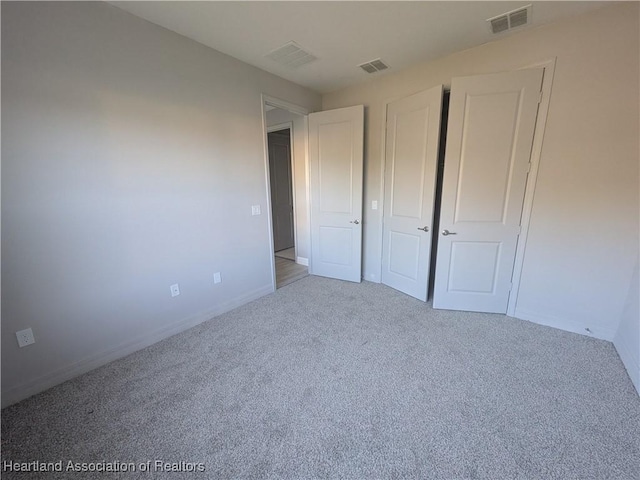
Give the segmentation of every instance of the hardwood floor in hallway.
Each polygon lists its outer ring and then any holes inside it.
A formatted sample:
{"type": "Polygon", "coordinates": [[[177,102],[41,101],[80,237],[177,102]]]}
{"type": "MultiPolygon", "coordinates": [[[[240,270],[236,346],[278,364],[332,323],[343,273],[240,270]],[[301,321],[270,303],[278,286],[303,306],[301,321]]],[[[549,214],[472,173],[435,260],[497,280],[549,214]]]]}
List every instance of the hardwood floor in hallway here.
{"type": "Polygon", "coordinates": [[[305,277],[308,275],[308,269],[305,265],[300,265],[291,260],[286,259],[275,256],[276,276],[276,288],[279,288],[305,277]]]}

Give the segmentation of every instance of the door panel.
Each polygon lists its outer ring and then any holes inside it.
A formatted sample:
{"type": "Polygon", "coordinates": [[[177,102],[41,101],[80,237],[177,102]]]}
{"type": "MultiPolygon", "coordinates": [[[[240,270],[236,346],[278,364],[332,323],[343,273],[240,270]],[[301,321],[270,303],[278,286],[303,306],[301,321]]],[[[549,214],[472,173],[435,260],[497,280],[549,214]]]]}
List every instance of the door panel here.
{"type": "Polygon", "coordinates": [[[413,260],[419,257],[420,251],[420,244],[421,236],[412,234],[408,235],[400,232],[391,232],[389,239],[390,244],[389,247],[390,252],[403,253],[390,256],[389,270],[392,273],[414,281],[418,279],[419,269],[419,264],[413,260]]]}
{"type": "Polygon", "coordinates": [[[385,167],[385,192],[383,238],[382,284],[383,283],[425,302],[427,296],[431,242],[430,229],[432,225],[442,102],[442,85],[391,103],[387,107],[385,167]]]}
{"type": "Polygon", "coordinates": [[[352,227],[346,228],[325,226],[321,226],[319,232],[320,232],[319,245],[320,261],[323,263],[349,267],[351,264],[351,250],[343,246],[352,244],[352,227]]]}
{"type": "Polygon", "coordinates": [[[471,293],[475,292],[486,293],[494,293],[496,285],[501,244],[497,242],[452,242],[449,281],[448,290],[456,292],[471,293]],[[475,267],[472,271],[466,267],[471,263],[475,267]]]}
{"type": "Polygon", "coordinates": [[[274,238],[274,250],[277,252],[294,246],[294,233],[293,208],[291,155],[290,146],[290,135],[285,132],[268,132],[269,163],[272,215],[274,238]]]}
{"type": "Polygon", "coordinates": [[[333,214],[351,214],[353,209],[352,200],[354,186],[352,169],[353,163],[351,159],[352,153],[352,145],[351,130],[349,122],[318,124],[318,143],[319,193],[320,209],[322,213],[333,214]]]}
{"type": "Polygon", "coordinates": [[[310,274],[357,282],[361,281],[363,151],[364,119],[364,106],[357,106],[310,114],[309,119],[309,167],[311,214],[311,255],[309,268],[310,274]]]}
{"type": "Polygon", "coordinates": [[[452,80],[440,221],[433,306],[439,308],[500,313],[506,313],[520,225],[523,201],[542,81],[542,68],[500,74],[458,78],[452,80]]]}
{"type": "Polygon", "coordinates": [[[505,207],[508,198],[510,174],[515,160],[512,149],[518,132],[516,121],[519,116],[520,92],[507,92],[488,95],[467,95],[465,107],[457,189],[458,195],[454,211],[455,222],[505,222],[505,207]],[[486,123],[490,125],[491,132],[499,132],[499,135],[488,135],[486,123]]]}

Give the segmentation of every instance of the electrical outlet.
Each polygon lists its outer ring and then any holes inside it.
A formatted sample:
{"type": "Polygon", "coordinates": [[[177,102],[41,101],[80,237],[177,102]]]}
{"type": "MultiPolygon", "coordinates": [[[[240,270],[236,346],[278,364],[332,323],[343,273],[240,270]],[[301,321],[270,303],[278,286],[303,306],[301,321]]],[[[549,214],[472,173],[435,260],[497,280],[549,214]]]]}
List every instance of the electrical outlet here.
{"type": "Polygon", "coordinates": [[[213,277],[214,279],[214,284],[222,283],[221,282],[221,276],[220,272],[215,272],[213,277]]]}
{"type": "Polygon", "coordinates": [[[261,209],[260,205],[252,205],[252,214],[253,216],[260,215],[261,213],[261,209]]]}
{"type": "Polygon", "coordinates": [[[24,347],[35,343],[35,341],[32,329],[30,328],[16,332],[16,335],[19,347],[24,347]]]}
{"type": "Polygon", "coordinates": [[[373,201],[372,202],[372,207],[371,205],[372,210],[377,210],[378,208],[378,202],[379,201],[375,200],[373,201]]]}
{"type": "Polygon", "coordinates": [[[180,295],[179,284],[174,284],[170,286],[171,296],[174,297],[180,295]]]}

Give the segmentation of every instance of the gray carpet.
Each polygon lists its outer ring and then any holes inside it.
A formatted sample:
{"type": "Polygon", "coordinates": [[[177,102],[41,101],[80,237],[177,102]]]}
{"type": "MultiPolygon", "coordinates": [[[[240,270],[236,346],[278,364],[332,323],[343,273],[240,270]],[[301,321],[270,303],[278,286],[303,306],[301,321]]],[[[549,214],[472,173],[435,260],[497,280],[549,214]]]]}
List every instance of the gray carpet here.
{"type": "Polygon", "coordinates": [[[372,283],[354,284],[309,276],[255,302],[3,410],[2,415],[2,460],[69,462],[134,462],[136,473],[3,473],[3,478],[161,478],[404,479],[637,479],[640,468],[640,401],[611,343],[495,315],[439,311],[386,287],[372,283]],[[176,463],[203,462],[204,473],[139,472],[139,464],[157,460],[176,463]]]}

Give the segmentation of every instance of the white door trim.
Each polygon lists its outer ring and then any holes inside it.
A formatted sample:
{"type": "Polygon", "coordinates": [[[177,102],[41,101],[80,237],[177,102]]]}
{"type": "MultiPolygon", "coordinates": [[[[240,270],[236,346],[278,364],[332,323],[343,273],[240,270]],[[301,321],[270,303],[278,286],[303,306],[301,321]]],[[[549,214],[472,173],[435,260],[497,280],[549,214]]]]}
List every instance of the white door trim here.
{"type": "Polygon", "coordinates": [[[512,277],[512,288],[507,307],[507,316],[516,316],[517,299],[519,292],[531,216],[539,167],[548,112],[550,103],[551,91],[557,56],[545,61],[523,67],[517,70],[532,68],[544,68],[542,87],[542,99],[539,105],[530,160],[531,165],[525,188],[525,194],[523,202],[521,221],[521,233],[517,244],[512,277]]]}
{"type": "MultiPolygon", "coordinates": [[[[271,133],[275,131],[287,130],[288,129],[291,133],[293,130],[293,122],[289,121],[291,122],[287,122],[267,127],[267,133],[271,133]]],[[[289,142],[292,143],[294,142],[289,142]]]]}
{"type": "Polygon", "coordinates": [[[263,106],[265,103],[271,106],[289,111],[289,112],[294,113],[301,115],[307,115],[312,112],[310,109],[295,104],[275,97],[270,96],[266,94],[261,94],[263,106]]]}
{"type": "MultiPolygon", "coordinates": [[[[274,240],[272,224],[273,220],[271,210],[271,198],[269,168],[268,143],[267,133],[268,133],[266,114],[267,112],[266,105],[268,105],[286,110],[304,116],[306,125],[308,115],[310,111],[308,108],[261,93],[261,100],[262,125],[263,137],[263,167],[265,172],[266,211],[268,226],[268,231],[269,251],[274,252],[274,240]]],[[[276,278],[275,255],[271,255],[271,292],[275,292],[276,288],[276,278]]],[[[304,133],[305,137],[305,141],[308,146],[308,127],[304,133]]],[[[308,152],[305,161],[308,172],[308,152]]],[[[307,192],[309,188],[308,175],[306,181],[307,192]]]]}

